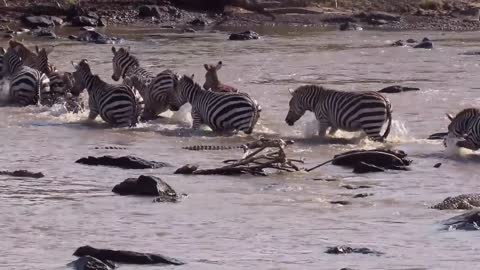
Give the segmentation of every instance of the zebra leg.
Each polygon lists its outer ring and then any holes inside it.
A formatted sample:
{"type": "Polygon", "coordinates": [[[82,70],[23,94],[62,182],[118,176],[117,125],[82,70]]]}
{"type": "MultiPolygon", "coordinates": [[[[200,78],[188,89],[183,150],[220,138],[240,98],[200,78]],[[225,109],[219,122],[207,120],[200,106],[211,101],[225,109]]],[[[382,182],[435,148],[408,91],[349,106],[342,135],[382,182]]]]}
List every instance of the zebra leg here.
{"type": "Polygon", "coordinates": [[[334,135],[338,129],[339,128],[331,127],[330,128],[328,135],[330,136],[334,136],[334,135]]]}
{"type": "Polygon", "coordinates": [[[88,120],[92,121],[96,119],[95,118],[98,116],[98,112],[93,110],[90,110],[88,117],[88,120]]]}
{"type": "Polygon", "coordinates": [[[327,120],[322,118],[322,119],[319,120],[319,128],[318,133],[319,137],[324,138],[325,138],[328,127],[329,129],[330,124],[327,120]]]}
{"type": "Polygon", "coordinates": [[[202,125],[202,121],[201,116],[196,110],[192,108],[191,114],[193,122],[192,129],[195,130],[200,129],[198,128],[202,125]]]}

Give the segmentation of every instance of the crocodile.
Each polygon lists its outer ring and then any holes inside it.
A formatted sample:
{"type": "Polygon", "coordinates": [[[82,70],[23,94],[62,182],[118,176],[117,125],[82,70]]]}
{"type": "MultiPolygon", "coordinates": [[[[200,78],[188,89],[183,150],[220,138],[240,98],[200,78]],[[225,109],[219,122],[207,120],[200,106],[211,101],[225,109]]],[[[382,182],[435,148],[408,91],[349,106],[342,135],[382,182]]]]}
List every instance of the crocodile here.
{"type": "Polygon", "coordinates": [[[94,149],[109,150],[126,150],[129,148],[118,146],[95,146],[94,149]]]}
{"type": "Polygon", "coordinates": [[[259,138],[261,139],[251,142],[240,145],[227,146],[223,145],[197,145],[182,147],[182,149],[194,151],[200,151],[219,150],[242,149],[246,152],[249,150],[256,149],[264,147],[285,147],[286,145],[290,145],[294,143],[294,140],[271,139],[263,138],[259,138]]]}
{"type": "Polygon", "coordinates": [[[431,206],[431,208],[441,210],[461,209],[468,210],[480,207],[480,193],[474,193],[472,194],[463,194],[458,196],[452,197],[448,197],[443,201],[442,202],[435,205],[431,206]]]}

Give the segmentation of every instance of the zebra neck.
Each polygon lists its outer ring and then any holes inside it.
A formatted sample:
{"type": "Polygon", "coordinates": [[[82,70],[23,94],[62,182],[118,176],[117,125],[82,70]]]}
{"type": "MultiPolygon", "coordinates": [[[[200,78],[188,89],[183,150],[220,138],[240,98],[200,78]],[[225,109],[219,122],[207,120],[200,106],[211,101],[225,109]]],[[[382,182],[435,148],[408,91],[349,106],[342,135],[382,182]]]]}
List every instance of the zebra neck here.
{"type": "Polygon", "coordinates": [[[85,80],[84,78],[85,84],[85,89],[86,87],[87,91],[91,91],[95,89],[99,89],[103,88],[104,84],[105,86],[106,84],[103,80],[102,81],[98,75],[93,75],[89,74],[91,75],[86,75],[85,80]]]}
{"type": "Polygon", "coordinates": [[[196,100],[201,97],[209,93],[208,91],[205,91],[201,89],[202,88],[197,85],[193,85],[188,87],[183,91],[183,96],[186,98],[187,102],[191,104],[196,100]]]}

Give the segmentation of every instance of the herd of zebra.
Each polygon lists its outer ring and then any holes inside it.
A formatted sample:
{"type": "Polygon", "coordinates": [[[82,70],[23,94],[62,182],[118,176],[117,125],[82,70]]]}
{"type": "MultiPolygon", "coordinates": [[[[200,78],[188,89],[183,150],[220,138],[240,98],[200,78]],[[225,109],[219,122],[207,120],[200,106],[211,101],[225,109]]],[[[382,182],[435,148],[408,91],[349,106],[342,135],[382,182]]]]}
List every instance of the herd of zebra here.
{"type": "MultiPolygon", "coordinates": [[[[142,67],[137,58],[130,53],[130,48],[112,48],[113,81],[123,80],[122,84],[110,84],[93,74],[88,61],[84,59],[73,65],[74,72],[59,72],[56,67],[49,62],[48,55],[52,50],[35,46],[35,52],[26,47],[23,43],[12,39],[9,43],[6,51],[0,47],[0,80],[5,79],[9,82],[9,103],[22,106],[39,104],[49,106],[58,103],[70,104],[73,102],[78,105],[80,95],[86,88],[88,93],[89,120],[93,120],[99,115],[107,123],[114,127],[123,127],[134,126],[140,121],[148,121],[154,119],[167,110],[176,111],[184,104],[190,103],[194,129],[198,129],[203,123],[216,132],[234,132],[241,131],[250,135],[260,117],[261,107],[250,95],[220,82],[217,72],[222,66],[221,61],[214,65],[205,64],[206,73],[203,87],[196,83],[193,76],[180,76],[168,69],[156,74],[142,67]]],[[[383,142],[389,134],[392,121],[392,106],[388,98],[377,92],[370,91],[360,92],[347,92],[334,90],[315,85],[305,85],[289,91],[292,96],[289,103],[289,109],[285,122],[291,126],[308,111],[314,112],[319,124],[319,136],[331,135],[338,130],[352,131],[363,131],[371,140],[383,142]],[[385,133],[381,135],[382,126],[388,121],[385,133]]],[[[463,138],[456,145],[474,150],[480,148],[480,109],[469,108],[462,111],[454,117],[449,116],[451,122],[448,128],[448,137],[463,138]]]]}

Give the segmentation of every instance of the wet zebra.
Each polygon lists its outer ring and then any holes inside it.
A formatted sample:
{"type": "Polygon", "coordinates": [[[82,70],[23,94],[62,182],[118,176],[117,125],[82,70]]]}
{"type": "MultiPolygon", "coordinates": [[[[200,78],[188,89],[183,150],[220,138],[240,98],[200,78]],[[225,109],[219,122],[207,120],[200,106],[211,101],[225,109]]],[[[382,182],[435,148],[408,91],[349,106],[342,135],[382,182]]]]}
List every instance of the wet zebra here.
{"type": "Polygon", "coordinates": [[[9,92],[10,96],[10,102],[23,106],[41,104],[47,103],[47,100],[50,93],[49,79],[47,75],[35,69],[25,66],[21,58],[14,49],[8,48],[6,53],[4,56],[4,67],[6,76],[10,79],[10,88],[9,92]]]}
{"type": "Polygon", "coordinates": [[[72,86],[67,78],[68,74],[64,73],[58,71],[54,65],[49,64],[48,54],[52,52],[52,49],[48,50],[48,51],[44,48],[40,49],[36,45],[36,50],[37,54],[36,61],[35,65],[38,70],[44,73],[49,77],[50,81],[50,87],[52,94],[55,99],[66,95],[70,90],[72,86]]]}
{"type": "Polygon", "coordinates": [[[290,90],[292,97],[289,103],[289,110],[285,120],[288,125],[293,126],[295,122],[303,116],[306,111],[312,111],[319,122],[319,136],[325,136],[327,130],[330,126],[329,134],[332,135],[339,129],[347,131],[356,131],[363,130],[369,138],[378,141],[383,141],[389,135],[392,119],[392,110],[390,101],[379,93],[375,92],[346,92],[327,89],[323,87],[314,85],[306,85],[297,88],[295,91],[290,90]],[[380,135],[381,128],[388,119],[388,124],[385,132],[383,136],[380,135]]]}
{"type": "Polygon", "coordinates": [[[170,98],[171,110],[176,111],[185,103],[189,103],[193,106],[191,112],[193,120],[193,130],[198,129],[201,124],[206,124],[214,131],[222,132],[243,131],[247,134],[251,134],[260,116],[261,109],[257,102],[251,98],[247,93],[220,93],[204,90],[198,84],[193,81],[193,74],[192,77],[182,76],[178,83],[177,87],[173,94],[170,98]]]}
{"type": "Polygon", "coordinates": [[[100,79],[99,75],[93,75],[87,60],[83,58],[77,65],[72,62],[75,70],[72,75],[73,79],[73,91],[81,92],[86,88],[88,92],[89,96],[88,104],[90,109],[89,120],[93,120],[99,115],[107,123],[115,127],[121,127],[134,126],[138,123],[138,118],[142,111],[141,97],[138,92],[133,90],[128,85],[115,85],[109,84],[100,79]]]}
{"type": "Polygon", "coordinates": [[[454,117],[447,114],[447,115],[451,122],[448,126],[448,136],[444,139],[444,143],[445,147],[447,138],[462,138],[465,140],[457,142],[457,146],[467,148],[472,150],[476,150],[480,148],[480,109],[474,108],[468,108],[461,111],[454,117]]]}
{"type": "Polygon", "coordinates": [[[216,65],[204,64],[204,68],[206,69],[205,80],[203,87],[206,90],[211,90],[215,92],[238,92],[238,89],[235,88],[231,86],[221,83],[218,77],[217,71],[221,69],[222,65],[222,61],[219,61],[216,65]]]}
{"type": "Polygon", "coordinates": [[[178,78],[176,74],[170,70],[165,70],[155,75],[151,72],[141,67],[138,59],[129,53],[129,48],[119,48],[118,50],[114,47],[112,47],[113,57],[112,61],[113,67],[113,72],[112,79],[117,82],[120,78],[124,79],[123,83],[135,88],[139,91],[143,98],[145,106],[142,118],[146,120],[152,119],[169,109],[168,98],[170,92],[174,91],[178,78]]]}
{"type": "Polygon", "coordinates": [[[4,61],[3,63],[4,56],[6,52],[4,48],[2,47],[0,47],[0,81],[3,80],[4,76],[4,71],[5,73],[4,66],[4,61]]]}

